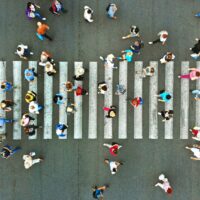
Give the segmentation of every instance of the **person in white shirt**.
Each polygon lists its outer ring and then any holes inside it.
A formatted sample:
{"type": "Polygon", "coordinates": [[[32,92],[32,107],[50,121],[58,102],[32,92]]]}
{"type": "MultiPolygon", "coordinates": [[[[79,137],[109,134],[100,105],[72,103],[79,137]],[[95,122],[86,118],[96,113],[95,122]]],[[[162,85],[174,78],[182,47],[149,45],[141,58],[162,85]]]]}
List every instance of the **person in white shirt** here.
{"type": "Polygon", "coordinates": [[[26,45],[21,44],[17,46],[17,51],[14,53],[16,54],[21,58],[25,60],[27,60],[30,55],[33,55],[33,52],[30,51],[27,45],[26,45]]]}
{"type": "Polygon", "coordinates": [[[86,6],[84,6],[84,19],[88,22],[90,23],[94,21],[92,18],[93,16],[93,11],[90,7],[86,6]]]}
{"type": "Polygon", "coordinates": [[[171,52],[167,52],[160,60],[161,64],[166,64],[166,63],[171,61],[175,59],[175,55],[171,52]]]}
{"type": "Polygon", "coordinates": [[[166,42],[168,37],[168,32],[164,30],[160,31],[158,34],[159,38],[153,41],[147,43],[152,44],[159,43],[159,42],[163,44],[161,45],[165,45],[166,42]]]}
{"type": "Polygon", "coordinates": [[[24,165],[25,169],[28,169],[35,164],[40,162],[44,160],[40,158],[34,159],[33,160],[33,156],[37,155],[34,153],[36,152],[31,152],[27,155],[23,155],[24,165]]]}
{"type": "Polygon", "coordinates": [[[29,103],[29,112],[35,114],[39,114],[39,111],[43,109],[43,106],[40,105],[34,101],[33,101],[29,103]]]}
{"type": "Polygon", "coordinates": [[[123,163],[119,161],[109,161],[109,159],[105,159],[104,162],[109,165],[111,173],[112,174],[116,174],[117,170],[120,165],[123,165],[123,163]]]}
{"type": "Polygon", "coordinates": [[[109,56],[108,54],[106,58],[105,58],[101,56],[100,57],[101,60],[104,61],[104,66],[109,68],[110,67],[114,69],[117,69],[119,67],[116,67],[114,63],[114,59],[116,58],[113,54],[109,54],[109,56]]]}
{"type": "Polygon", "coordinates": [[[191,147],[186,146],[185,148],[193,152],[193,153],[195,157],[190,157],[190,159],[195,160],[200,160],[200,146],[198,145],[194,145],[191,147]]]}

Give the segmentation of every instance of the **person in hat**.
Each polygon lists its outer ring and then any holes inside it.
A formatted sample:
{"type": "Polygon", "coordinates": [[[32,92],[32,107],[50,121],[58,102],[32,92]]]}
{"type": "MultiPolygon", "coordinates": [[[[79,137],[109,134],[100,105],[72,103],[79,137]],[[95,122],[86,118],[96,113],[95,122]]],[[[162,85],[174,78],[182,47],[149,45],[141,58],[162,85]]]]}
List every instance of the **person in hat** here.
{"type": "Polygon", "coordinates": [[[41,158],[33,159],[33,157],[37,154],[35,152],[31,152],[28,154],[23,155],[23,157],[22,157],[24,161],[24,165],[25,169],[28,169],[34,165],[34,164],[42,162],[44,160],[41,158]]]}
{"type": "Polygon", "coordinates": [[[185,148],[191,151],[192,153],[193,151],[194,157],[190,157],[190,159],[195,160],[200,160],[200,145],[195,144],[191,147],[186,146],[185,148]]]}
{"type": "Polygon", "coordinates": [[[35,119],[28,114],[29,113],[24,113],[22,116],[20,123],[20,125],[24,127],[30,125],[28,124],[33,124],[33,123],[35,119]]]}
{"type": "Polygon", "coordinates": [[[161,65],[162,64],[165,64],[175,59],[175,55],[171,52],[167,52],[160,60],[161,65]]]}
{"type": "Polygon", "coordinates": [[[44,24],[40,23],[42,22],[37,22],[37,26],[38,26],[37,30],[37,34],[40,36],[44,37],[51,41],[52,41],[52,39],[49,35],[48,36],[46,32],[50,29],[48,25],[44,24]]]}
{"type": "Polygon", "coordinates": [[[40,66],[44,66],[45,68],[46,63],[49,62],[55,66],[55,64],[54,59],[53,59],[51,54],[50,53],[46,51],[42,51],[40,58],[39,66],[40,64],[40,66]]]}
{"type": "Polygon", "coordinates": [[[116,69],[119,67],[115,66],[114,61],[114,60],[116,57],[112,54],[108,54],[105,58],[101,56],[99,57],[104,63],[104,67],[106,67],[116,69]]]}
{"type": "Polygon", "coordinates": [[[89,22],[90,23],[94,21],[92,18],[93,17],[93,13],[94,11],[88,6],[84,6],[84,17],[85,21],[89,22]]]}
{"type": "Polygon", "coordinates": [[[118,9],[116,5],[117,4],[111,3],[107,6],[107,8],[106,9],[108,17],[112,19],[117,19],[117,16],[116,18],[115,14],[118,9]]]}
{"type": "Polygon", "coordinates": [[[64,131],[68,128],[68,125],[62,124],[63,123],[58,123],[56,126],[56,133],[59,138],[62,138],[67,136],[67,132],[64,131]]]}
{"type": "Polygon", "coordinates": [[[107,84],[105,83],[107,82],[101,82],[99,83],[98,84],[98,94],[105,94],[107,92],[108,88],[107,84]]]}
{"type": "Polygon", "coordinates": [[[39,110],[40,112],[44,107],[43,106],[38,104],[37,102],[33,101],[31,103],[30,101],[29,108],[29,112],[35,114],[39,114],[39,110]]]}
{"type": "Polygon", "coordinates": [[[46,71],[49,76],[54,76],[52,75],[56,74],[56,70],[54,69],[54,65],[52,63],[48,62],[46,62],[45,67],[45,73],[46,71]]]}
{"type": "Polygon", "coordinates": [[[155,68],[152,66],[148,66],[144,68],[143,67],[142,71],[137,71],[134,73],[141,75],[141,78],[150,77],[154,75],[155,73],[155,68]]]}
{"type": "Polygon", "coordinates": [[[105,159],[104,162],[105,164],[109,165],[110,169],[112,175],[116,174],[117,170],[120,165],[123,165],[123,163],[119,161],[110,161],[109,159],[105,159]]]}
{"type": "Polygon", "coordinates": [[[165,91],[166,90],[161,90],[158,95],[154,95],[157,97],[158,97],[158,101],[167,103],[171,100],[172,96],[170,93],[165,91]]]}
{"type": "Polygon", "coordinates": [[[13,101],[9,100],[2,100],[0,104],[0,108],[4,111],[8,112],[12,111],[12,107],[13,107],[15,103],[13,101]]]}
{"type": "Polygon", "coordinates": [[[139,106],[139,105],[143,105],[143,101],[142,97],[136,97],[131,100],[130,101],[131,105],[135,108],[139,106]]]}
{"type": "Polygon", "coordinates": [[[159,187],[165,191],[165,193],[170,194],[172,194],[173,190],[171,186],[170,185],[170,184],[168,180],[165,176],[166,175],[162,174],[159,176],[159,181],[160,179],[161,183],[159,182],[155,184],[155,187],[159,187]]]}
{"type": "Polygon", "coordinates": [[[86,90],[83,88],[81,88],[83,87],[79,85],[76,90],[75,92],[76,96],[86,95],[90,94],[86,91],[88,90],[86,90]]]}
{"type": "Polygon", "coordinates": [[[0,153],[1,157],[7,159],[17,152],[22,148],[18,147],[14,148],[12,146],[7,145],[3,146],[3,147],[0,153]]]}
{"type": "Polygon", "coordinates": [[[63,89],[67,92],[71,92],[77,89],[77,86],[73,85],[74,84],[70,81],[68,81],[64,83],[63,84],[65,88],[63,89]]]}
{"type": "Polygon", "coordinates": [[[134,38],[135,37],[140,37],[139,31],[141,31],[138,29],[140,28],[134,25],[133,24],[130,28],[130,33],[127,35],[122,37],[122,39],[134,38]]]}
{"type": "Polygon", "coordinates": [[[116,108],[117,110],[116,106],[112,106],[108,107],[103,107],[103,110],[108,112],[108,113],[105,117],[109,118],[113,118],[116,117],[116,108]]]}
{"type": "Polygon", "coordinates": [[[28,104],[29,103],[33,101],[36,101],[37,99],[37,94],[33,91],[27,91],[26,95],[25,96],[25,100],[28,104]]]}
{"type": "Polygon", "coordinates": [[[98,187],[96,186],[92,187],[93,194],[92,192],[92,194],[94,199],[103,200],[103,194],[105,190],[110,186],[106,184],[103,186],[98,187]]]}
{"type": "Polygon", "coordinates": [[[30,56],[31,55],[35,54],[31,51],[30,50],[27,45],[21,44],[17,46],[17,51],[14,53],[16,54],[21,58],[25,60],[29,60],[28,59],[30,56]]]}
{"type": "Polygon", "coordinates": [[[57,0],[53,0],[53,1],[50,8],[49,7],[49,11],[56,15],[60,16],[61,11],[62,13],[66,13],[67,11],[64,7],[62,2],[61,4],[61,2],[57,0]]]}
{"type": "Polygon", "coordinates": [[[13,88],[13,84],[12,83],[7,81],[3,81],[2,83],[1,81],[1,88],[3,92],[11,91],[13,88]]]}
{"type": "Polygon", "coordinates": [[[117,156],[119,149],[123,146],[117,143],[114,142],[111,144],[104,143],[103,146],[105,146],[109,148],[109,151],[112,156],[117,156]]]}
{"type": "Polygon", "coordinates": [[[153,41],[147,43],[151,44],[150,45],[158,43],[162,43],[162,45],[165,45],[168,37],[168,32],[165,30],[163,30],[158,33],[159,38],[153,41]]]}
{"type": "Polygon", "coordinates": [[[194,68],[189,68],[188,71],[191,71],[187,74],[179,75],[178,78],[183,79],[189,79],[193,81],[194,80],[196,80],[200,78],[200,69],[194,68]]]}
{"type": "Polygon", "coordinates": [[[39,76],[38,75],[35,71],[35,68],[28,68],[24,70],[24,74],[25,78],[28,82],[32,82],[36,79],[34,78],[39,76]]]}
{"type": "Polygon", "coordinates": [[[196,127],[194,127],[191,129],[188,130],[192,133],[193,136],[192,139],[199,141],[200,141],[200,127],[195,126],[196,127]]]}
{"type": "Polygon", "coordinates": [[[73,77],[74,80],[81,81],[84,79],[84,75],[86,70],[84,70],[86,69],[81,66],[77,66],[79,67],[75,68],[75,73],[73,77]]]}
{"type": "Polygon", "coordinates": [[[166,110],[168,111],[162,110],[164,111],[158,112],[158,115],[161,115],[163,118],[162,122],[163,121],[164,122],[171,119],[172,117],[173,119],[173,114],[174,114],[173,110],[166,110]]]}

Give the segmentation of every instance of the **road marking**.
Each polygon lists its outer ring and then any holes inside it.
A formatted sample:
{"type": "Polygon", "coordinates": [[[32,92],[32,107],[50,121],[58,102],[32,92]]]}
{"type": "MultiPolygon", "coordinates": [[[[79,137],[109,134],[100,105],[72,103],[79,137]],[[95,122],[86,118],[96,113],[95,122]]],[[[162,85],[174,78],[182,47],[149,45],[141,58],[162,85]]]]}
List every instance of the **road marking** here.
{"type": "MultiPolygon", "coordinates": [[[[143,138],[142,133],[142,105],[140,105],[136,108],[134,108],[134,138],[137,139],[141,139],[143,138]]],[[[137,74],[135,73],[134,86],[134,97],[142,97],[142,91],[143,83],[143,79],[142,79],[140,74],[137,74]]],[[[143,63],[138,61],[136,62],[135,63],[135,71],[142,71],[143,63]]]]}
{"type": "MultiPolygon", "coordinates": [[[[200,127],[200,100],[197,100],[196,103],[196,122],[195,126],[200,127]]],[[[200,90],[200,80],[199,78],[196,82],[196,89],[199,90],[200,90]]],[[[200,69],[200,61],[196,61],[198,62],[196,64],[198,69],[200,69]]],[[[193,100],[194,102],[194,99],[193,100]]]]}
{"type": "MultiPolygon", "coordinates": [[[[104,95],[104,105],[105,107],[109,107],[112,106],[112,99],[113,91],[112,93],[113,87],[113,69],[110,67],[105,67],[105,82],[106,82],[108,86],[108,90],[104,95]]],[[[108,113],[104,111],[104,138],[107,139],[112,139],[112,118],[109,118],[105,117],[107,114],[108,113]]]]}
{"type": "MultiPolygon", "coordinates": [[[[121,139],[126,139],[127,137],[127,93],[126,91],[123,95],[119,95],[119,108],[118,131],[118,138],[121,139]]],[[[127,61],[123,61],[119,63],[119,84],[124,86],[124,87],[127,91],[127,69],[128,71],[127,61]]]]}
{"type": "MultiPolygon", "coordinates": [[[[173,94],[174,78],[174,62],[170,61],[172,62],[168,62],[165,66],[165,90],[171,94],[172,94],[172,98],[169,103],[165,103],[165,110],[173,110],[173,94]]],[[[173,139],[173,118],[169,119],[171,120],[166,120],[165,123],[165,139],[173,139]]]]}
{"type": "MultiPolygon", "coordinates": [[[[67,80],[68,76],[68,63],[66,62],[59,62],[59,68],[60,80],[59,80],[60,82],[59,93],[62,94],[64,99],[65,99],[65,103],[67,99],[67,93],[68,92],[64,91],[63,86],[63,82],[64,84],[67,80]]],[[[59,123],[67,125],[67,117],[66,108],[66,104],[62,104],[60,105],[59,106],[59,123]]],[[[62,137],[59,137],[59,139],[67,139],[67,133],[66,136],[62,137]]],[[[67,129],[65,129],[65,132],[67,132],[67,129]]]]}
{"type": "MultiPolygon", "coordinates": [[[[74,139],[82,139],[82,95],[78,96],[77,97],[75,93],[74,94],[74,98],[77,111],[74,114],[74,139]]],[[[75,62],[75,66],[74,64],[75,69],[83,66],[83,63],[81,62],[75,62]]],[[[82,88],[82,81],[75,81],[75,85],[77,86],[81,86],[82,88]]]]}
{"type": "Polygon", "coordinates": [[[53,108],[53,99],[52,101],[53,95],[53,77],[48,75],[47,74],[45,71],[44,80],[44,136],[43,134],[44,139],[52,139],[52,126],[53,108]]]}
{"type": "MultiPolygon", "coordinates": [[[[6,62],[2,61],[0,61],[0,82],[2,82],[6,80],[6,62]]],[[[3,92],[3,90],[1,90],[0,95],[0,103],[1,101],[6,99],[6,92],[3,92]]],[[[6,112],[1,109],[0,110],[0,117],[2,118],[6,118],[6,112]]],[[[5,134],[6,132],[6,125],[4,125],[4,126],[0,128],[0,134],[5,134]]]]}
{"type": "Polygon", "coordinates": [[[155,68],[155,74],[150,79],[150,83],[149,100],[149,138],[152,139],[158,139],[158,118],[157,114],[158,110],[157,109],[158,101],[156,96],[154,96],[158,94],[158,62],[154,61],[151,61],[150,64],[152,66],[155,68]]]}
{"type": "MultiPolygon", "coordinates": [[[[20,61],[13,61],[13,84],[16,88],[13,91],[13,100],[15,103],[15,105],[13,107],[13,119],[20,121],[22,112],[21,110],[22,100],[22,83],[21,76],[22,78],[21,70],[21,66],[22,62],[20,61]]],[[[20,140],[21,138],[21,126],[19,122],[15,122],[13,125],[13,139],[16,140],[20,140]]]]}
{"type": "MultiPolygon", "coordinates": [[[[34,81],[29,83],[29,90],[32,91],[34,91],[37,95],[37,77],[34,81]]],[[[36,73],[37,71],[37,62],[35,61],[29,61],[29,67],[34,68],[35,70],[36,73]]],[[[36,113],[35,115],[30,113],[30,117],[31,115],[35,120],[34,119],[34,124],[37,125],[37,117],[36,113]]],[[[35,133],[33,136],[29,136],[29,139],[36,139],[37,137],[37,130],[36,128],[35,133]]]]}
{"type": "Polygon", "coordinates": [[[88,138],[91,139],[96,139],[97,137],[97,71],[98,67],[97,66],[97,62],[90,62],[89,65],[89,123],[88,125],[89,129],[88,138]]]}
{"type": "MultiPolygon", "coordinates": [[[[181,79],[181,97],[180,120],[180,139],[188,139],[188,126],[189,108],[189,79],[181,79]]],[[[181,74],[187,74],[189,73],[188,68],[189,70],[189,63],[188,61],[184,61],[182,62],[181,63],[181,74]]]]}

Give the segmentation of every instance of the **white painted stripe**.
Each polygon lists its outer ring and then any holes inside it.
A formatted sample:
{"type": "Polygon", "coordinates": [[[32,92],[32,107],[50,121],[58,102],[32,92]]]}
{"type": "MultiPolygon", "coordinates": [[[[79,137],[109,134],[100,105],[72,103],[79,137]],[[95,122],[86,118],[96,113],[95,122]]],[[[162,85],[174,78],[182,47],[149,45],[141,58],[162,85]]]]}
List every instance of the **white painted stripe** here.
{"type": "MultiPolygon", "coordinates": [[[[64,99],[67,99],[67,92],[63,90],[63,82],[64,84],[67,80],[68,74],[68,63],[66,62],[59,62],[59,66],[60,80],[60,89],[59,87],[60,94],[62,94],[64,99]]],[[[59,105],[59,123],[61,123],[67,125],[67,117],[66,108],[66,104],[63,104],[59,105]]],[[[65,137],[59,137],[59,139],[67,139],[67,133],[65,137]]],[[[65,132],[67,132],[67,129],[65,129],[65,132]]]]}
{"type": "MultiPolygon", "coordinates": [[[[197,100],[196,103],[196,124],[194,124],[195,126],[200,127],[200,100],[197,100]]],[[[196,82],[196,89],[199,90],[200,90],[200,80],[199,78],[196,82]]],[[[197,61],[196,65],[197,63],[197,68],[200,69],[200,61],[197,61]]]]}
{"type": "Polygon", "coordinates": [[[45,73],[44,78],[44,135],[44,139],[52,139],[52,124],[53,106],[53,99],[52,101],[53,95],[53,78],[52,76],[48,76],[47,73],[45,73]]]}
{"type": "MultiPolygon", "coordinates": [[[[174,78],[174,62],[170,61],[172,62],[168,62],[165,67],[165,90],[171,94],[172,94],[172,99],[169,101],[171,102],[165,103],[165,110],[173,110],[173,94],[174,78]]],[[[173,139],[173,118],[169,120],[166,120],[165,123],[165,134],[164,138],[167,139],[173,139]]]]}
{"type": "MultiPolygon", "coordinates": [[[[82,137],[82,95],[80,96],[76,96],[76,94],[74,94],[74,98],[77,111],[74,114],[74,139],[81,139],[82,137]]],[[[81,62],[75,62],[75,70],[81,66],[82,68],[83,64],[82,62],[81,62]]],[[[82,81],[75,81],[75,85],[83,87],[82,86],[82,81]]]]}
{"type": "MultiPolygon", "coordinates": [[[[108,86],[108,90],[104,95],[104,105],[105,107],[109,107],[112,106],[112,95],[113,91],[112,93],[113,87],[112,83],[113,81],[113,69],[110,67],[106,67],[105,70],[105,82],[106,82],[108,86]]],[[[112,118],[106,118],[107,112],[104,112],[104,138],[107,139],[111,139],[112,137],[112,118]]]]}
{"type": "MultiPolygon", "coordinates": [[[[143,138],[142,133],[142,106],[138,106],[137,108],[134,108],[134,138],[137,139],[141,139],[143,138]]],[[[142,97],[142,91],[143,83],[143,79],[141,78],[141,74],[135,73],[134,86],[134,97],[142,97]]],[[[136,62],[135,63],[135,72],[138,71],[142,71],[143,67],[143,63],[138,61],[136,62]]]]}
{"type": "MultiPolygon", "coordinates": [[[[13,100],[15,104],[13,107],[13,119],[18,120],[20,120],[21,116],[22,95],[22,83],[21,76],[22,78],[21,69],[21,61],[13,61],[13,84],[16,88],[13,91],[13,100]]],[[[14,140],[18,140],[21,139],[21,126],[19,122],[15,122],[13,125],[13,138],[14,140]]]]}
{"type": "MultiPolygon", "coordinates": [[[[2,61],[0,61],[0,82],[2,82],[6,80],[6,62],[2,61]]],[[[1,91],[0,94],[0,103],[1,101],[6,99],[6,92],[1,91]]],[[[5,118],[6,116],[6,112],[1,109],[0,110],[0,116],[1,118],[5,118]]],[[[6,127],[5,125],[1,128],[0,129],[0,134],[5,134],[6,132],[6,127]]]]}
{"type": "Polygon", "coordinates": [[[97,137],[97,68],[97,62],[90,62],[89,65],[89,121],[88,128],[89,126],[88,138],[91,139],[96,139],[97,137]]]}
{"type": "MultiPolygon", "coordinates": [[[[32,82],[29,82],[29,90],[32,91],[34,91],[37,95],[37,78],[34,78],[36,79],[32,82]]],[[[37,71],[37,61],[29,61],[29,67],[34,68],[36,73],[37,71]]],[[[34,124],[37,125],[37,117],[36,113],[35,115],[30,113],[30,117],[31,115],[35,120],[34,119],[34,124]]],[[[36,139],[37,137],[37,128],[35,131],[35,135],[31,136],[29,136],[29,139],[36,139]]]]}
{"type": "Polygon", "coordinates": [[[158,101],[156,96],[154,96],[158,94],[158,62],[154,61],[150,62],[151,63],[149,64],[155,68],[155,74],[150,79],[150,83],[149,100],[149,138],[152,139],[158,139],[158,118],[157,114],[158,110],[157,109],[158,101]]]}
{"type": "MultiPolygon", "coordinates": [[[[126,139],[127,137],[127,93],[126,91],[123,95],[119,95],[119,115],[118,131],[118,135],[119,139],[126,139]]],[[[123,61],[119,63],[119,84],[122,85],[127,89],[127,72],[128,70],[127,61],[123,61]]]]}
{"type": "MultiPolygon", "coordinates": [[[[180,117],[180,139],[188,139],[188,126],[189,108],[189,79],[181,79],[181,100],[180,117]]],[[[189,66],[189,62],[185,61],[184,61],[182,62],[181,63],[181,74],[188,74],[189,72],[188,70],[189,66]]]]}

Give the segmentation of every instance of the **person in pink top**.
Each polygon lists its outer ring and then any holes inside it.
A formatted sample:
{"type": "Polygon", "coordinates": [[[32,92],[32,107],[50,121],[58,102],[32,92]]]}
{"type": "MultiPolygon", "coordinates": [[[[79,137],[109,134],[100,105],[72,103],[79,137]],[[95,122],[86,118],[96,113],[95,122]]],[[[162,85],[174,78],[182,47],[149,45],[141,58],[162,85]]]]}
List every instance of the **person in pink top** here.
{"type": "Polygon", "coordinates": [[[109,148],[110,154],[113,156],[117,156],[119,150],[122,146],[117,143],[114,142],[111,144],[104,143],[103,145],[109,148]]]}
{"type": "Polygon", "coordinates": [[[191,72],[189,74],[179,75],[178,78],[185,79],[196,80],[200,78],[200,69],[192,68],[187,69],[191,72]]]}

